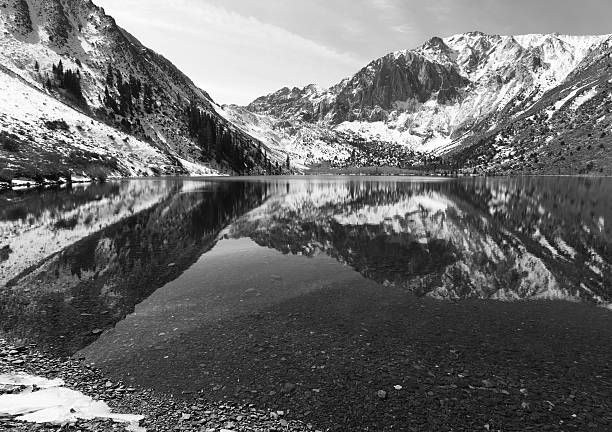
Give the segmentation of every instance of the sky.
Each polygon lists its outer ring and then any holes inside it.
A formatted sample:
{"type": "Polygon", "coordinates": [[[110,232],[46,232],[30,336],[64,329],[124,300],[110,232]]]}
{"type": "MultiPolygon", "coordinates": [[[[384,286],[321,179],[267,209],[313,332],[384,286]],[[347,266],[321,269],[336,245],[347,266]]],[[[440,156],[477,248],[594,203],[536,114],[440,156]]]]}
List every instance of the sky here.
{"type": "Polygon", "coordinates": [[[283,87],[304,86],[312,83],[328,87],[353,74],[373,60],[392,51],[415,48],[434,36],[443,37],[475,30],[491,34],[558,33],[567,34],[611,34],[612,1],[608,0],[282,0],[94,0],[124,28],[146,45],[170,60],[219,103],[245,105],[258,97],[275,91],[283,87]]]}

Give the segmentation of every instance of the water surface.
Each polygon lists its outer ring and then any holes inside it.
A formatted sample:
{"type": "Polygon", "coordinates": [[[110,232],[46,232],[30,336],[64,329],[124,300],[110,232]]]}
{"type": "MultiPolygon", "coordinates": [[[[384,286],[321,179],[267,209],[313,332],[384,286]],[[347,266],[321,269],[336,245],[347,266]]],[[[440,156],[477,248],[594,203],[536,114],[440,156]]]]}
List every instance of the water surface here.
{"type": "Polygon", "coordinates": [[[198,394],[275,406],[290,406],[305,418],[325,418],[325,408],[344,394],[346,421],[358,423],[377,416],[353,401],[363,392],[399,384],[419,387],[421,370],[476,377],[485,372],[512,379],[522,369],[523,379],[540,380],[542,372],[534,363],[557,362],[546,379],[559,380],[559,386],[609,386],[606,340],[610,335],[612,290],[611,180],[578,178],[440,179],[343,177],[283,178],[135,180],[64,190],[4,193],[0,201],[0,315],[3,332],[61,353],[76,356],[134,384],[178,395],[198,394]],[[588,357],[589,369],[577,368],[581,357],[588,357]]]}

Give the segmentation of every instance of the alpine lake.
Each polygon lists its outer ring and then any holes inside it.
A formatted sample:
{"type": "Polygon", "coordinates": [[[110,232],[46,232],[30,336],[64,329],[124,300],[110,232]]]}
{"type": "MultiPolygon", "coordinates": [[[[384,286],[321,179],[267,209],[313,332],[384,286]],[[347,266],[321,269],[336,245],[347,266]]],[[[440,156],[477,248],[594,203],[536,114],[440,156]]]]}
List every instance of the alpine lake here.
{"type": "Polygon", "coordinates": [[[612,431],[612,179],[569,177],[474,178],[453,179],[401,177],[307,177],[144,179],[0,193],[0,330],[5,337],[29,343],[58,356],[70,356],[134,387],[185,399],[196,397],[284,410],[286,416],[333,430],[483,430],[534,430],[612,431]],[[467,429],[447,428],[460,421],[467,429]]]}

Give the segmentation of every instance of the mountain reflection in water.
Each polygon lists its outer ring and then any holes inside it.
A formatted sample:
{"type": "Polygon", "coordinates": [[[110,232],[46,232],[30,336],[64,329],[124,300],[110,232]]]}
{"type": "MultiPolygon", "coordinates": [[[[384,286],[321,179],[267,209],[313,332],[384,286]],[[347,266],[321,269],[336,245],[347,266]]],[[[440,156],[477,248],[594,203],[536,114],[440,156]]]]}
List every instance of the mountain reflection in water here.
{"type": "MultiPolygon", "coordinates": [[[[245,255],[222,252],[240,239],[250,239],[249,250],[259,247],[266,264],[246,268],[266,277],[258,282],[262,287],[282,274],[283,288],[270,291],[262,299],[268,304],[325,287],[313,281],[324,278],[350,281],[358,274],[381,285],[439,299],[564,299],[608,306],[612,299],[611,241],[612,183],[609,179],[541,178],[436,180],[385,178],[304,178],[132,181],[69,190],[0,194],[0,284],[0,321],[5,332],[70,354],[84,348],[135,310],[136,306],[162,287],[176,289],[187,275],[194,296],[211,294],[204,287],[214,287],[245,255]],[[206,265],[209,254],[212,263],[217,249],[224,266],[206,265]],[[309,259],[317,259],[326,270],[318,274],[309,259]],[[282,254],[300,257],[288,265],[282,254]],[[287,265],[295,269],[294,276],[284,271],[287,265]],[[311,276],[301,280],[300,268],[311,276]]],[[[230,289],[214,293],[228,298],[206,312],[215,317],[216,310],[247,312],[242,296],[229,296],[230,289]]],[[[227,285],[248,289],[250,274],[236,273],[227,285]]]]}

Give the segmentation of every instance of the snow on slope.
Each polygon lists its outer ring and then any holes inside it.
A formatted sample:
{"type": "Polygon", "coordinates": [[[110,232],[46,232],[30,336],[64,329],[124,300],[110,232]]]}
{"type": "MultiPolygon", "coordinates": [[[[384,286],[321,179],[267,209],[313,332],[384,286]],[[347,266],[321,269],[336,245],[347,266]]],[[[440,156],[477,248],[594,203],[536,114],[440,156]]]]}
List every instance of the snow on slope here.
{"type": "MultiPolygon", "coordinates": [[[[90,158],[103,157],[116,162],[116,168],[111,176],[150,176],[160,171],[170,173],[175,171],[175,161],[171,160],[165,153],[149,144],[97,121],[81,113],[39,90],[32,87],[19,78],[0,71],[0,131],[8,133],[21,143],[22,148],[14,152],[0,151],[0,159],[6,166],[19,166],[32,160],[34,155],[52,154],[57,157],[57,169],[61,170],[64,165],[70,165],[70,160],[78,150],[85,152],[90,158]],[[46,122],[64,121],[70,130],[51,130],[46,122]]],[[[196,174],[214,174],[214,171],[186,164],[183,166],[189,172],[196,174]]],[[[87,168],[83,167],[80,172],[73,172],[74,175],[88,176],[87,168]]]]}
{"type": "Polygon", "coordinates": [[[323,161],[328,161],[336,159],[345,160],[350,156],[350,148],[335,141],[332,134],[324,127],[297,121],[293,123],[290,131],[279,125],[279,121],[270,116],[251,112],[241,107],[230,105],[216,110],[221,111],[226,118],[246,133],[261,141],[272,158],[280,162],[284,162],[285,158],[289,156],[292,167],[302,171],[310,165],[323,161]]]}
{"type": "Polygon", "coordinates": [[[593,49],[607,39],[610,35],[578,36],[551,34],[534,34],[511,36],[487,35],[480,32],[471,32],[443,38],[433,38],[417,49],[398,51],[371,63],[354,77],[345,80],[325,91],[312,85],[301,89],[283,89],[273,94],[259,98],[250,105],[249,109],[266,118],[258,117],[256,122],[245,116],[244,122],[255,128],[256,123],[260,137],[268,142],[272,139],[269,134],[284,135],[285,142],[292,140],[302,145],[308,142],[305,138],[313,135],[323,137],[322,129],[328,131],[328,142],[335,142],[346,132],[356,141],[392,143],[403,145],[419,153],[440,154],[451,149],[476,132],[474,126],[479,125],[484,131],[493,129],[503,120],[518,116],[536,103],[546,92],[562,83],[593,49]],[[434,92],[428,100],[408,99],[392,99],[392,106],[376,107],[353,105],[349,119],[339,122],[334,120],[346,104],[346,99],[356,95],[367,95],[377,91],[394,92],[396,87],[430,85],[422,82],[410,83],[399,80],[390,84],[389,88],[373,88],[373,83],[385,80],[390,71],[384,65],[395,62],[400,71],[405,60],[414,58],[432,62],[421,70],[428,71],[440,64],[446,70],[457,70],[470,83],[464,88],[453,89],[461,96],[453,100],[446,98],[439,102],[440,92],[434,92]],[[354,84],[358,75],[361,87],[347,87],[354,84]]]}
{"type": "Polygon", "coordinates": [[[89,420],[96,419],[109,419],[115,422],[128,424],[126,430],[133,432],[145,432],[146,430],[138,425],[145,416],[139,415],[112,413],[110,408],[104,401],[97,401],[82,393],[65,387],[64,381],[60,379],[50,380],[44,378],[23,373],[0,374],[0,386],[11,389],[11,393],[0,395],[0,417],[16,417],[16,421],[44,424],[64,425],[74,423],[81,419],[89,420]]]}
{"type": "MultiPolygon", "coordinates": [[[[238,131],[213,110],[211,98],[165,58],[144,46],[125,30],[119,27],[113,18],[89,0],[5,0],[0,6],[0,67],[49,96],[65,102],[87,115],[100,120],[112,128],[127,132],[144,145],[133,149],[143,154],[143,159],[130,153],[123,155],[120,169],[103,164],[107,174],[118,175],[182,174],[210,175],[229,168],[222,155],[220,162],[203,147],[214,148],[214,144],[198,142],[194,138],[186,111],[192,103],[210,118],[219,134],[230,135],[233,141],[245,147],[252,145],[252,138],[238,131]],[[62,74],[56,74],[52,71],[61,60],[64,70],[78,71],[83,97],[81,101],[74,90],[64,89],[62,74]],[[130,84],[126,103],[126,91],[123,84],[130,84]]],[[[20,166],[0,173],[0,177],[9,178],[15,175],[16,170],[35,175],[31,168],[37,161],[30,161],[30,167],[20,166]]],[[[118,154],[127,149],[122,145],[106,144],[101,140],[101,154],[108,155],[108,146],[119,149],[118,154]]],[[[108,128],[101,128],[99,135],[107,135],[108,128]]],[[[116,133],[122,140],[127,134],[116,133]]],[[[47,155],[58,159],[64,155],[47,155]]],[[[102,123],[95,122],[95,129],[102,123]]]]}

